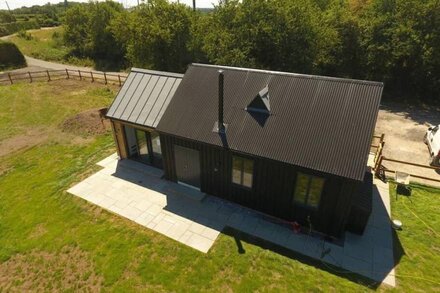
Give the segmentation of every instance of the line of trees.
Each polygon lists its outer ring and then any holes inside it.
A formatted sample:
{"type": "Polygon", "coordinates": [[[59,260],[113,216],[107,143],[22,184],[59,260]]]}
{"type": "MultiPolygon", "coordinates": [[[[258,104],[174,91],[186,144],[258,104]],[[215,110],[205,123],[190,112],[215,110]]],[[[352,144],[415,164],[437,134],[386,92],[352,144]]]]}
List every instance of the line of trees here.
{"type": "Polygon", "coordinates": [[[165,0],[150,0],[133,9],[126,10],[116,2],[92,2],[70,8],[65,15],[65,40],[77,54],[101,60],[117,60],[121,64],[162,70],[183,72],[189,62],[206,62],[234,66],[242,66],[311,74],[316,74],[385,81],[387,93],[397,96],[410,96],[426,101],[433,101],[440,98],[440,0],[236,0],[222,1],[209,13],[194,12],[190,7],[165,0]]]}
{"type": "Polygon", "coordinates": [[[67,4],[62,3],[56,4],[35,5],[31,7],[21,7],[10,11],[6,10],[0,10],[0,37],[16,33],[17,32],[32,29],[38,29],[41,27],[52,27],[61,25],[61,20],[63,17],[66,8],[78,5],[75,1],[67,4]]]}

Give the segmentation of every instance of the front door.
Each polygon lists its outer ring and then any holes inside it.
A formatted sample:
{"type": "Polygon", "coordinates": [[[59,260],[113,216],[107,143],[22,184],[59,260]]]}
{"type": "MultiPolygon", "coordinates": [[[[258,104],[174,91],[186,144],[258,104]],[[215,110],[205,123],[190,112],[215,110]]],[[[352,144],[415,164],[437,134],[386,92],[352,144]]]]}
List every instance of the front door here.
{"type": "Polygon", "coordinates": [[[186,184],[196,188],[200,189],[200,166],[199,151],[192,149],[175,145],[174,144],[175,163],[176,169],[176,173],[178,182],[186,184]]]}

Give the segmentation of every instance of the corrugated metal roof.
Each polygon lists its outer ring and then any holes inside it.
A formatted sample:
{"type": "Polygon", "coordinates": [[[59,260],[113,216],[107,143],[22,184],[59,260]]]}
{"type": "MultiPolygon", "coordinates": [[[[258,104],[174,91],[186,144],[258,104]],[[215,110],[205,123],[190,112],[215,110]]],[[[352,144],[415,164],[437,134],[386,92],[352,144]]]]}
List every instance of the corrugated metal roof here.
{"type": "Polygon", "coordinates": [[[193,64],[188,69],[168,108],[157,127],[158,131],[218,146],[223,146],[244,153],[264,157],[323,172],[362,181],[365,173],[370,145],[377,117],[383,87],[383,83],[326,77],[197,64],[193,64]],[[224,121],[227,127],[225,136],[212,131],[214,123],[218,120],[218,71],[221,67],[224,72],[224,121]],[[268,84],[271,111],[269,116],[244,110],[260,91],[268,84]]]}
{"type": "Polygon", "coordinates": [[[132,68],[130,73],[127,78],[109,109],[107,113],[107,117],[125,121],[144,126],[155,128],[159,122],[162,116],[169,104],[184,75],[180,74],[132,68]]]}

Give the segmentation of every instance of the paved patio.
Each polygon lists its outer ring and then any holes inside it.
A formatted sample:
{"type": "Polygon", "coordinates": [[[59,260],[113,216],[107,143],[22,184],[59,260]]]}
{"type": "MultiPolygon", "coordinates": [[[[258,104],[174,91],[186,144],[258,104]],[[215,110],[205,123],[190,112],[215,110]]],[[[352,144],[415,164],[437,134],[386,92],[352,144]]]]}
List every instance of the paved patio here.
{"type": "MultiPolygon", "coordinates": [[[[327,242],[317,237],[294,233],[288,227],[274,223],[270,218],[253,211],[215,197],[206,195],[190,188],[161,179],[163,171],[129,160],[118,161],[116,153],[98,163],[103,169],[69,189],[68,192],[95,204],[202,252],[207,253],[224,227],[228,226],[323,262],[339,267],[336,271],[351,271],[376,281],[395,286],[392,233],[389,218],[390,206],[388,185],[379,181],[375,182],[373,198],[373,211],[363,237],[346,232],[343,246],[327,242]]],[[[334,269],[329,266],[329,272],[334,269]]]]}

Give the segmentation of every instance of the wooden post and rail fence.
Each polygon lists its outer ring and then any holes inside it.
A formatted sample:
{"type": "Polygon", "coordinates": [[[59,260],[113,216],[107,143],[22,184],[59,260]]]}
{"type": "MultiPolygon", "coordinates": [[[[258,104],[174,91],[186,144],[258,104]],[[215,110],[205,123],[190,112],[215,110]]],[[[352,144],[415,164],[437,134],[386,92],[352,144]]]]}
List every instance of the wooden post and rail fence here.
{"type": "MultiPolygon", "coordinates": [[[[382,134],[383,135],[374,135],[373,140],[379,139],[379,143],[376,145],[371,145],[371,149],[376,149],[374,153],[374,161],[373,170],[376,177],[382,179],[386,179],[386,172],[394,174],[400,170],[393,170],[388,168],[383,165],[384,162],[389,162],[421,168],[429,169],[437,171],[440,173],[440,167],[431,166],[399,160],[385,157],[383,154],[383,150],[385,143],[384,139],[386,135],[382,134]]],[[[436,176],[438,178],[434,178],[412,174],[408,173],[411,177],[424,180],[436,182],[440,183],[440,175],[436,176]]]]}
{"type": "Polygon", "coordinates": [[[126,79],[128,74],[122,73],[111,73],[99,71],[86,71],[80,70],[62,69],[60,70],[45,70],[39,71],[17,72],[13,73],[9,72],[0,75],[0,85],[10,85],[19,82],[27,82],[31,83],[35,81],[47,81],[67,79],[75,79],[83,81],[99,82],[106,84],[112,84],[116,85],[121,86],[126,79]]]}

